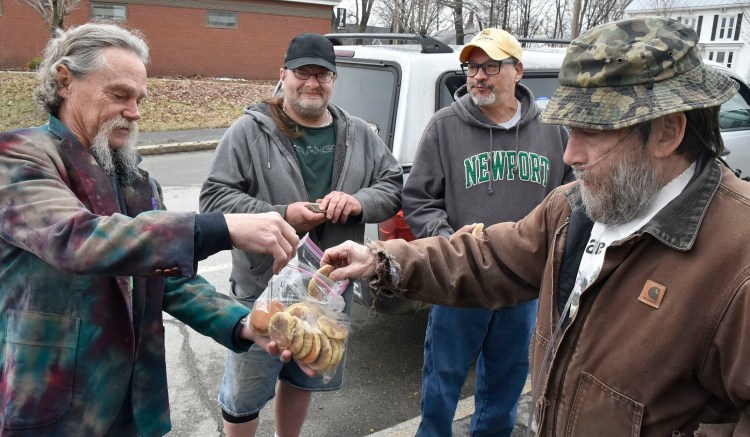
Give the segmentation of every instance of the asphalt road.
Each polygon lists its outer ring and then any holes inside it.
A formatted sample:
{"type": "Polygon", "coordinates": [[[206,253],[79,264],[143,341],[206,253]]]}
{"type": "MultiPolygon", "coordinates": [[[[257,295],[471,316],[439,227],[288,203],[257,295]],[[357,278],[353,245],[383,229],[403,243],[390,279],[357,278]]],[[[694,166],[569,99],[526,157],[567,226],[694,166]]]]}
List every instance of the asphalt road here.
{"type": "MultiPolygon", "coordinates": [[[[427,315],[426,311],[413,315],[377,315],[360,305],[355,305],[351,321],[352,325],[344,388],[336,392],[314,395],[302,436],[363,436],[392,427],[419,415],[419,410],[423,339],[427,315]]],[[[216,399],[223,372],[225,351],[211,340],[202,337],[165,314],[168,373],[173,426],[172,436],[222,436],[220,415],[216,399]]],[[[142,166],[158,179],[164,188],[166,206],[172,210],[197,210],[199,189],[212,155],[210,151],[150,156],[145,157],[142,166]]],[[[200,263],[198,272],[226,293],[231,260],[227,252],[215,255],[200,263]]],[[[261,426],[257,436],[273,436],[272,412],[270,404],[261,412],[261,426]]],[[[473,390],[473,377],[469,377],[461,397],[470,396],[473,390]]]]}

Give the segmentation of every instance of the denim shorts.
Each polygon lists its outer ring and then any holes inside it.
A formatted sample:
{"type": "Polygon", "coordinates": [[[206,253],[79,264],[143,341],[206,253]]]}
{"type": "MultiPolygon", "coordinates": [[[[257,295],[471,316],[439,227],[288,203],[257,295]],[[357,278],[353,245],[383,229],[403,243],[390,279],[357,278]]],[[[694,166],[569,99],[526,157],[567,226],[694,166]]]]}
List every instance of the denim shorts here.
{"type": "MultiPolygon", "coordinates": [[[[275,395],[275,387],[277,379],[284,381],[297,388],[312,392],[334,391],[342,388],[347,354],[345,350],[339,367],[331,379],[326,381],[322,376],[310,377],[303,372],[294,360],[283,364],[278,357],[270,355],[257,345],[253,345],[247,352],[241,353],[228,352],[223,379],[221,384],[218,401],[224,411],[235,417],[249,416],[259,412],[275,395]]],[[[350,316],[353,293],[352,282],[343,294],[345,302],[345,313],[350,316]]],[[[256,298],[240,298],[239,301],[251,309],[256,298]]]]}

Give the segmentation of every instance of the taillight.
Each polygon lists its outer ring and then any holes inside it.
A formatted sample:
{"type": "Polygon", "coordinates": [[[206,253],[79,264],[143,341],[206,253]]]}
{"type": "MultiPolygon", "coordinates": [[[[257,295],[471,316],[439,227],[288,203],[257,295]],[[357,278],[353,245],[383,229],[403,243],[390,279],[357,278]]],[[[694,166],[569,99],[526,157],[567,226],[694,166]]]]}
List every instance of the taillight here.
{"type": "Polygon", "coordinates": [[[384,240],[403,239],[407,241],[415,240],[415,238],[404,219],[403,211],[399,211],[396,215],[385,221],[379,224],[378,229],[379,239],[384,240]]]}

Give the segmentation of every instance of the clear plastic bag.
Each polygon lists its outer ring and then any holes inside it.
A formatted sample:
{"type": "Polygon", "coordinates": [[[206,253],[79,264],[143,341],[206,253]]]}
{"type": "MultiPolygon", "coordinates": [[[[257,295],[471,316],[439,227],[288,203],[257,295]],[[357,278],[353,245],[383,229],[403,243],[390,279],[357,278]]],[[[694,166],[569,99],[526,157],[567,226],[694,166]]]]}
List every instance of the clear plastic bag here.
{"type": "Polygon", "coordinates": [[[276,275],[272,277],[266,289],[256,301],[250,319],[250,325],[256,332],[277,342],[282,349],[289,349],[297,362],[314,370],[326,380],[330,380],[340,365],[346,346],[350,325],[349,318],[344,312],[345,303],[341,295],[347,288],[349,280],[332,282],[326,275],[331,271],[319,265],[323,252],[306,236],[300,240],[296,256],[276,275]]]}

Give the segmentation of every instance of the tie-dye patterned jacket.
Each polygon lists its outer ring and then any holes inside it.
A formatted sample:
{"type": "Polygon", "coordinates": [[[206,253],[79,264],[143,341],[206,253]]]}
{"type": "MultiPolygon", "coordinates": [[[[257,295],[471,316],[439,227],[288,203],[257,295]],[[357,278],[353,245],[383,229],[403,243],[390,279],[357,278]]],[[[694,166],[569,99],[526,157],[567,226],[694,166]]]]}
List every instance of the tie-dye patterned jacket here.
{"type": "Polygon", "coordinates": [[[120,188],[129,216],[121,214],[116,195],[107,177],[86,149],[54,116],[46,126],[0,133],[0,436],[103,435],[117,416],[130,383],[134,418],[143,436],[162,435],[170,430],[162,310],[231,349],[238,350],[232,339],[233,327],[249,310],[222,294],[195,273],[194,248],[194,214],[162,212],[161,189],[148,177],[120,188]]]}

